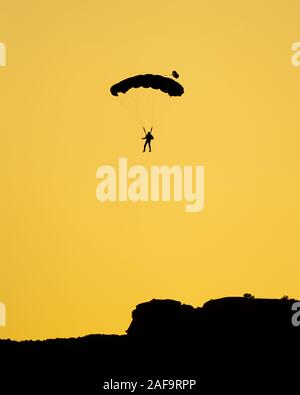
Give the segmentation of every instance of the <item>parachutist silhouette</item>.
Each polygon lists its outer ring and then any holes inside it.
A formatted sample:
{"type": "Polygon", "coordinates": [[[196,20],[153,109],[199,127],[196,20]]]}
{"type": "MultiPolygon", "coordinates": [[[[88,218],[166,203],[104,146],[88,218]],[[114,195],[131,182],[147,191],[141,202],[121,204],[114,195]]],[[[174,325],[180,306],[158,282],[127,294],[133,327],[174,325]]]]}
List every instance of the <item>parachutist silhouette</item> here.
{"type": "MultiPolygon", "coordinates": [[[[143,97],[144,91],[150,89],[150,92],[158,90],[162,92],[165,96],[169,96],[170,98],[177,97],[181,97],[184,93],[184,87],[175,80],[179,78],[179,74],[174,70],[168,76],[149,74],[142,74],[133,76],[125,79],[111,86],[110,89],[111,95],[116,97],[125,95],[125,99],[128,91],[138,89],[141,91],[141,98],[143,97]]],[[[143,127],[145,134],[143,138],[145,141],[143,152],[145,152],[148,144],[149,152],[151,152],[151,142],[154,138],[152,135],[152,126],[150,131],[146,132],[145,128],[143,127]]],[[[139,117],[141,113],[145,115],[146,120],[149,113],[146,105],[143,109],[135,100],[136,111],[140,122],[142,122],[142,125],[147,122],[139,117]]],[[[152,117],[156,113],[157,109],[152,101],[152,117]]],[[[154,92],[154,98],[156,96],[154,92]]]]}
{"type": "Polygon", "coordinates": [[[143,139],[147,140],[146,141],[144,145],[143,153],[144,152],[145,152],[146,148],[147,144],[149,148],[149,152],[151,152],[151,140],[155,138],[153,137],[152,132],[152,128],[151,126],[151,130],[147,133],[144,127],[143,128],[145,135],[146,136],[141,139],[143,139]]]}

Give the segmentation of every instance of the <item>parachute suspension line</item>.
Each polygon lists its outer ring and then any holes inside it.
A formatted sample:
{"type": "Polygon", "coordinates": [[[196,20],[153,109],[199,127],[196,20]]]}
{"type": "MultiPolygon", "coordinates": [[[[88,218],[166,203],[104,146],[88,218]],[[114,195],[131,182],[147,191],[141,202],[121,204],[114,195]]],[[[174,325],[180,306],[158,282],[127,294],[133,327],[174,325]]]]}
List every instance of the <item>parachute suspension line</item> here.
{"type": "Polygon", "coordinates": [[[153,123],[157,124],[165,117],[167,109],[171,106],[169,106],[171,98],[167,95],[163,95],[159,93],[158,93],[153,100],[152,105],[153,119],[153,123]]]}
{"type": "Polygon", "coordinates": [[[129,107],[128,106],[123,97],[122,96],[124,95],[120,95],[120,97],[118,101],[120,106],[121,106],[126,113],[130,113],[129,107]]]}
{"type": "Polygon", "coordinates": [[[151,123],[150,127],[154,127],[154,121],[155,123],[154,116],[154,97],[153,94],[150,98],[150,102],[149,105],[151,109],[150,123],[151,123]]]}
{"type": "Polygon", "coordinates": [[[142,127],[142,122],[143,116],[141,113],[141,111],[139,103],[139,99],[138,95],[134,95],[135,94],[131,95],[127,95],[129,96],[129,99],[133,105],[133,109],[135,114],[136,114],[136,118],[139,125],[140,126],[142,127]]]}
{"type": "Polygon", "coordinates": [[[174,98],[172,97],[168,97],[164,96],[162,99],[164,102],[164,111],[162,111],[159,115],[159,120],[160,122],[173,110],[174,106],[175,103],[173,102],[174,98]]]}
{"type": "Polygon", "coordinates": [[[123,108],[124,109],[127,111],[129,111],[129,108],[125,100],[124,99],[124,95],[120,95],[119,98],[119,100],[118,101],[123,108]]]}
{"type": "Polygon", "coordinates": [[[141,127],[147,127],[147,125],[145,125],[146,117],[146,110],[147,106],[145,98],[143,95],[143,90],[139,88],[137,89],[136,90],[136,110],[139,114],[140,124],[141,127]]]}
{"type": "Polygon", "coordinates": [[[142,126],[142,118],[141,116],[139,107],[137,103],[137,98],[132,96],[131,94],[125,95],[121,93],[122,94],[119,94],[120,101],[123,105],[127,111],[130,116],[133,117],[139,126],[142,126]]]}
{"type": "Polygon", "coordinates": [[[151,96],[149,96],[150,91],[146,91],[142,89],[139,88],[134,91],[133,96],[135,100],[136,106],[136,111],[139,115],[140,122],[140,126],[145,128],[146,129],[150,128],[150,124],[151,120],[149,117],[149,109],[151,102],[150,103],[151,96]]]}

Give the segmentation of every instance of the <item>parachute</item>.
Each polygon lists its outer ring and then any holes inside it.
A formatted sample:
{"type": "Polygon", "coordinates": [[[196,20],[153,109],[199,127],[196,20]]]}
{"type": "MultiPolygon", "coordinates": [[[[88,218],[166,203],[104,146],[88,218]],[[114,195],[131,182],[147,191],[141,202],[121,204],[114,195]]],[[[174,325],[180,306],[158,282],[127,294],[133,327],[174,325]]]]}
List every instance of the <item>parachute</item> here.
{"type": "MultiPolygon", "coordinates": [[[[110,90],[113,96],[118,96],[119,93],[126,93],[129,89],[142,87],[147,88],[158,89],[170,96],[181,96],[184,92],[184,88],[177,82],[170,78],[164,76],[158,75],[147,74],[143,75],[139,75],[132,77],[126,79],[112,86],[110,90]]],[[[178,77],[177,73],[173,71],[172,76],[174,72],[178,77]]]]}
{"type": "Polygon", "coordinates": [[[143,74],[130,77],[123,80],[111,86],[110,91],[113,96],[118,97],[121,103],[129,112],[134,114],[138,121],[139,125],[148,127],[156,125],[159,118],[169,104],[172,98],[182,96],[184,92],[183,86],[173,79],[179,77],[179,74],[174,70],[169,76],[149,74],[143,74]],[[171,75],[173,78],[169,78],[171,75]]]}

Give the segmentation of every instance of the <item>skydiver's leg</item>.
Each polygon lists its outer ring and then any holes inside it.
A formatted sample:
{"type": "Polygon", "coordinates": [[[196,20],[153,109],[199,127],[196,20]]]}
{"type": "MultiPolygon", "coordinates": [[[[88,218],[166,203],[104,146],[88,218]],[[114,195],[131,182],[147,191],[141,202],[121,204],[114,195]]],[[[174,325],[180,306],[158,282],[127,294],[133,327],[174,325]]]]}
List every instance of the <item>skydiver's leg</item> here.
{"type": "Polygon", "coordinates": [[[151,152],[151,139],[149,142],[149,152],[151,152]]]}
{"type": "Polygon", "coordinates": [[[146,147],[147,143],[147,140],[144,145],[143,153],[144,152],[145,152],[146,147]]]}

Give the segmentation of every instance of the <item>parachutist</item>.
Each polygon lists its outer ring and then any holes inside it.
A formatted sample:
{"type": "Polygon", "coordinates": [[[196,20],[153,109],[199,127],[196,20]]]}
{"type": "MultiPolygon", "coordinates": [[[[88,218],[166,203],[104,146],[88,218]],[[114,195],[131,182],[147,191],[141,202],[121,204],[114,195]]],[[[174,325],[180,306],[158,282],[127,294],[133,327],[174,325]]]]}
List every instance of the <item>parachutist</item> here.
{"type": "Polygon", "coordinates": [[[143,139],[147,140],[146,141],[144,145],[143,153],[144,152],[145,152],[147,144],[149,148],[149,152],[151,152],[151,140],[155,139],[154,138],[152,134],[152,128],[154,127],[151,127],[151,130],[147,133],[144,127],[143,128],[145,135],[146,136],[141,139],[143,139]]]}
{"type": "MultiPolygon", "coordinates": [[[[174,79],[178,79],[179,75],[174,69],[168,76],[147,74],[136,75],[125,79],[111,86],[110,91],[113,96],[118,97],[125,96],[124,101],[128,96],[129,107],[131,107],[130,102],[133,101],[134,111],[138,120],[142,125],[149,124],[148,112],[146,102],[142,105],[144,93],[145,94],[147,90],[150,95],[152,110],[152,121],[156,125],[158,114],[162,112],[163,108],[157,108],[155,101],[161,97],[161,93],[155,93],[158,89],[164,95],[163,97],[169,96],[170,98],[177,97],[181,97],[184,93],[184,87],[174,79]],[[153,90],[155,95],[151,96],[152,90],[153,90]],[[139,92],[139,94],[136,93],[136,88],[139,92]],[[126,93],[131,90],[131,93],[126,93]]],[[[146,132],[145,128],[143,127],[145,134],[143,138],[145,140],[143,152],[145,152],[148,144],[149,152],[151,152],[151,142],[154,138],[152,134],[152,126],[150,131],[146,132]]]]}

